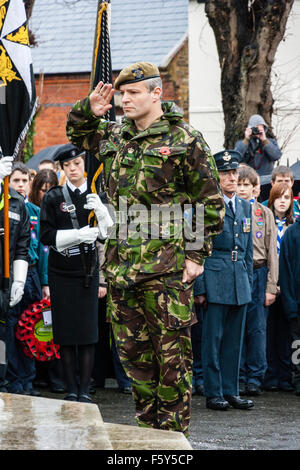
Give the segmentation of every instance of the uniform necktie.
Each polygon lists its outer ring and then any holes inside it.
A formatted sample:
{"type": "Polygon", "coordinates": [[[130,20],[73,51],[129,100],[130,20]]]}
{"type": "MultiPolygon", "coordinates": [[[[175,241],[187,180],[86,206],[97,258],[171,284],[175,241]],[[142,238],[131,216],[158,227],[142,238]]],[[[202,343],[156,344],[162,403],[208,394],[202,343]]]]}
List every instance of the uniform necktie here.
{"type": "Polygon", "coordinates": [[[233,207],[233,206],[231,199],[228,203],[228,205],[233,215],[234,217],[235,215],[235,213],[233,207]]]}
{"type": "Polygon", "coordinates": [[[80,188],[76,188],[74,192],[75,198],[78,199],[81,193],[79,189],[80,188]]]}
{"type": "Polygon", "coordinates": [[[280,219],[277,217],[276,216],[275,221],[277,225],[277,252],[278,256],[280,252],[280,247],[282,239],[284,234],[283,229],[283,227],[286,222],[286,218],[282,219],[280,219]]]}

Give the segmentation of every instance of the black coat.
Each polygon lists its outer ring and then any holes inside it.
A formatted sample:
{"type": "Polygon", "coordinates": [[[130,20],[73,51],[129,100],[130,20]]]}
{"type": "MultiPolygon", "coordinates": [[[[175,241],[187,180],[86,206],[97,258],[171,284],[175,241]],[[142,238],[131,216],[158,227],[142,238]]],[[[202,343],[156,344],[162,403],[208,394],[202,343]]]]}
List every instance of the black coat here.
{"type": "Polygon", "coordinates": [[[279,267],[279,282],[281,293],[282,302],[284,307],[285,314],[289,320],[296,318],[300,315],[300,219],[298,218],[292,225],[288,227],[283,237],[280,248],[279,267]]]}
{"type": "MultiPolygon", "coordinates": [[[[29,253],[28,255],[30,240],[30,225],[28,213],[25,206],[24,198],[11,188],[10,187],[9,192],[10,197],[9,202],[9,253],[10,275],[10,286],[13,280],[13,261],[18,260],[23,260],[29,263],[29,253]]],[[[0,283],[1,287],[0,312],[0,317],[5,318],[8,309],[9,295],[9,290],[5,296],[3,289],[4,251],[4,237],[2,233],[0,236],[0,283]]],[[[0,211],[0,228],[3,229],[4,223],[3,208],[0,211]]]]}
{"type": "MultiPolygon", "coordinates": [[[[90,255],[86,254],[86,265],[91,264],[93,268],[93,274],[89,287],[85,287],[85,272],[81,254],[78,246],[72,247],[64,253],[59,253],[56,249],[56,236],[58,230],[73,229],[70,213],[66,209],[66,203],[61,187],[57,186],[49,190],[44,197],[41,208],[40,227],[40,233],[41,243],[50,246],[48,266],[48,275],[52,314],[54,343],[64,345],[92,344],[98,342],[98,296],[99,276],[98,253],[94,245],[90,255]]],[[[81,194],[78,199],[69,189],[70,196],[75,207],[80,228],[88,225],[89,211],[83,208],[86,201],[86,192],[81,194]]],[[[87,252],[88,245],[82,244],[87,252]]]]}

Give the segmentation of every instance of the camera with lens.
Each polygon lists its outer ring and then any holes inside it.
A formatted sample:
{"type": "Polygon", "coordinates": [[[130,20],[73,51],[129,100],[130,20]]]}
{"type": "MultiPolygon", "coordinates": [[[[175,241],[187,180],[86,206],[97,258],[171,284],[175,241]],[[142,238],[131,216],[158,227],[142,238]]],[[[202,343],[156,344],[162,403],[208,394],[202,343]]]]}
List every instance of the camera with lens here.
{"type": "Polygon", "coordinates": [[[253,127],[251,128],[252,132],[253,137],[254,136],[259,135],[260,131],[259,131],[258,127],[253,127]]]}

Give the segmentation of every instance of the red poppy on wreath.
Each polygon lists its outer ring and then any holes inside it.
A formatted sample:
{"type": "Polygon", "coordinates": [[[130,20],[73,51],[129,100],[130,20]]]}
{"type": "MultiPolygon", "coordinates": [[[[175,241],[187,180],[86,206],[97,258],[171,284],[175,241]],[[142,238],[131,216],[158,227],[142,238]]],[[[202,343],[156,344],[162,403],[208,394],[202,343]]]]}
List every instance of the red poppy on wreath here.
{"type": "Polygon", "coordinates": [[[160,153],[164,155],[170,155],[171,153],[170,148],[168,147],[163,147],[159,150],[159,154],[160,153]]]}
{"type": "Polygon", "coordinates": [[[53,334],[51,325],[46,325],[44,321],[43,312],[51,310],[51,304],[49,300],[43,299],[41,301],[33,303],[26,309],[22,313],[18,321],[16,331],[16,337],[20,342],[24,352],[29,358],[34,358],[39,361],[48,361],[60,358],[59,349],[59,345],[53,344],[53,334]]]}

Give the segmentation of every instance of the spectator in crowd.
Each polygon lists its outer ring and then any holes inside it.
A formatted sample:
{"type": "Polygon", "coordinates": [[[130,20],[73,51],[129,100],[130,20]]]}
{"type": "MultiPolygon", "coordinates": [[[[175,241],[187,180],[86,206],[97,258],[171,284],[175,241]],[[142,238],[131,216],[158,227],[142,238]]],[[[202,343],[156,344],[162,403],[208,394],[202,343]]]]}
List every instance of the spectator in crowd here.
{"type": "Polygon", "coordinates": [[[41,161],[38,166],[38,171],[41,171],[43,169],[50,169],[54,171],[55,172],[57,172],[57,168],[54,161],[50,159],[45,159],[41,161]]]}
{"type": "Polygon", "coordinates": [[[35,360],[26,356],[21,346],[15,336],[15,330],[18,319],[24,310],[31,304],[44,298],[49,298],[49,294],[47,270],[47,256],[42,245],[39,240],[40,224],[40,208],[29,202],[26,196],[29,188],[30,178],[30,171],[21,161],[14,164],[10,179],[10,186],[23,196],[30,221],[30,229],[29,264],[23,297],[21,301],[9,311],[7,326],[7,350],[8,362],[6,378],[8,382],[7,387],[8,391],[12,393],[29,394],[35,396],[41,394],[33,388],[33,383],[36,373],[35,364],[35,360]]]}
{"type": "Polygon", "coordinates": [[[279,160],[282,154],[275,138],[269,136],[268,127],[262,116],[255,114],[250,117],[249,121],[244,134],[244,139],[237,142],[234,149],[242,154],[242,162],[244,162],[256,170],[259,175],[266,175],[271,174],[274,167],[274,163],[279,160]]]}
{"type": "MultiPolygon", "coordinates": [[[[270,306],[267,324],[267,359],[268,367],[265,375],[263,389],[270,391],[275,391],[279,390],[288,391],[293,391],[292,381],[291,364],[291,337],[288,322],[284,314],[281,293],[280,284],[277,288],[277,297],[275,303],[270,306]]],[[[279,257],[281,244],[283,238],[287,227],[293,223],[293,193],[290,184],[284,183],[277,183],[272,186],[268,202],[268,207],[272,210],[277,230],[277,240],[276,242],[277,254],[279,257]]]]}
{"type": "Polygon", "coordinates": [[[266,356],[266,330],[268,307],[274,302],[276,298],[278,275],[278,262],[276,246],[276,238],[277,232],[275,227],[273,214],[270,209],[259,203],[254,196],[254,191],[257,195],[257,186],[259,186],[259,177],[256,171],[252,168],[246,165],[242,165],[239,169],[237,192],[238,196],[251,202],[252,206],[252,226],[253,248],[253,274],[252,297],[247,307],[246,323],[241,360],[240,373],[240,395],[260,395],[262,392],[261,388],[267,367],[266,356]]]}
{"type": "MultiPolygon", "coordinates": [[[[277,168],[276,166],[272,172],[271,181],[271,187],[278,183],[285,183],[289,185],[292,189],[292,187],[294,183],[294,176],[292,171],[289,167],[281,165],[277,166],[277,168]]],[[[293,199],[293,216],[296,220],[300,215],[300,208],[297,200],[293,199]]],[[[262,202],[263,205],[267,206],[268,204],[268,200],[262,202]]]]}
{"type": "Polygon", "coordinates": [[[61,168],[59,164],[59,162],[51,160],[52,159],[46,159],[42,161],[41,161],[38,167],[38,171],[40,171],[43,169],[50,169],[54,171],[57,175],[58,180],[60,185],[64,185],[66,182],[66,177],[63,170],[61,168]]]}
{"type": "Polygon", "coordinates": [[[292,358],[293,382],[295,389],[295,394],[300,397],[300,363],[299,359],[300,337],[300,286],[299,282],[300,276],[300,218],[298,218],[295,223],[289,226],[286,231],[282,241],[280,250],[279,267],[280,278],[279,279],[281,290],[281,296],[285,314],[288,321],[292,340],[292,358]]]}
{"type": "Polygon", "coordinates": [[[33,180],[31,188],[29,195],[29,200],[34,204],[39,207],[41,206],[41,202],[46,192],[51,188],[58,185],[58,179],[56,173],[51,169],[41,169],[36,175],[33,180]]]}
{"type": "MultiPolygon", "coordinates": [[[[40,387],[50,387],[50,391],[54,393],[63,393],[65,390],[62,368],[60,359],[55,358],[50,362],[36,362],[36,378],[34,382],[35,386],[40,387]]],[[[51,188],[58,185],[58,181],[57,174],[51,169],[45,169],[38,170],[32,182],[31,189],[29,195],[29,201],[39,207],[40,207],[45,193],[51,188]]],[[[48,257],[49,251],[47,246],[44,246],[44,252],[46,253],[47,271],[48,273],[48,257]]]]}

